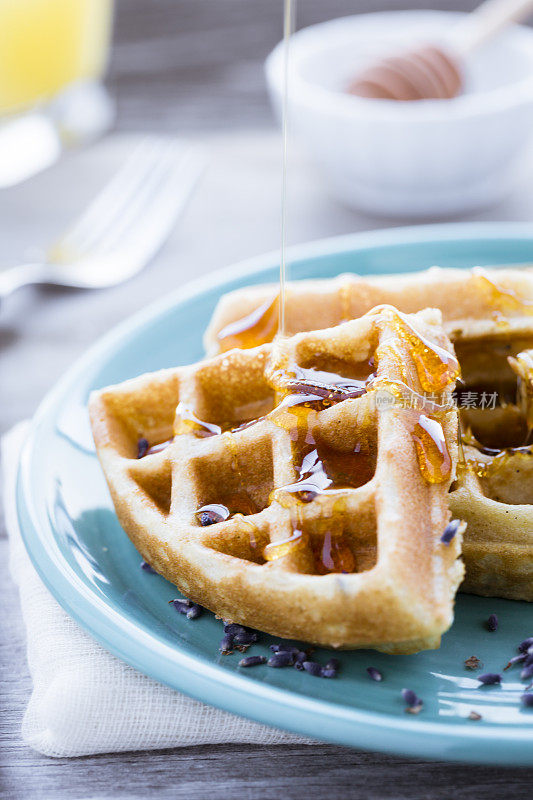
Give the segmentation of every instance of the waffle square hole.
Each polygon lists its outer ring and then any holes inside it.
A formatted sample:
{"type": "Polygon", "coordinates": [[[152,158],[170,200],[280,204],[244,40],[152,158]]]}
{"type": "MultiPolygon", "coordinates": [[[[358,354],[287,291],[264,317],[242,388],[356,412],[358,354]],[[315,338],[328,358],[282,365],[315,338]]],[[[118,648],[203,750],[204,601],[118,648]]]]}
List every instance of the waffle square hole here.
{"type": "Polygon", "coordinates": [[[266,351],[234,351],[219,357],[214,361],[201,366],[196,373],[195,387],[197,395],[195,401],[194,413],[200,420],[220,426],[222,431],[233,430],[263,417],[273,409],[275,404],[274,391],[265,379],[264,372],[266,361],[266,351]]]}
{"type": "Polygon", "coordinates": [[[296,349],[296,365],[290,368],[290,372],[294,375],[296,380],[309,387],[327,388],[332,387],[338,388],[349,397],[356,397],[365,392],[365,385],[368,378],[374,371],[374,360],[367,343],[358,351],[351,351],[339,345],[333,352],[321,346],[322,342],[309,342],[304,340],[296,349]]]}
{"type": "Polygon", "coordinates": [[[218,438],[216,450],[195,458],[192,463],[194,474],[193,478],[196,488],[198,510],[206,506],[214,504],[225,507],[228,511],[226,519],[238,513],[247,516],[258,513],[268,506],[270,494],[273,488],[273,465],[271,439],[266,435],[254,440],[248,437],[226,435],[218,438]]]}
{"type": "Polygon", "coordinates": [[[109,428],[119,454],[127,458],[136,459],[139,453],[139,440],[145,439],[150,447],[166,442],[172,438],[175,412],[180,393],[179,376],[177,371],[164,371],[155,374],[149,382],[139,384],[137,380],[129,381],[118,387],[114,387],[101,393],[108,420],[109,428]]]}
{"type": "Polygon", "coordinates": [[[461,367],[464,384],[458,388],[458,400],[464,430],[470,429],[482,448],[497,450],[524,445],[529,433],[524,409],[518,404],[518,377],[509,364],[508,357],[517,355],[520,351],[530,349],[533,345],[533,340],[516,337],[510,340],[495,338],[491,340],[456,342],[456,351],[461,367]]]}
{"type": "Polygon", "coordinates": [[[373,568],[377,562],[377,529],[375,515],[373,509],[362,508],[357,514],[350,514],[340,500],[331,515],[314,520],[304,519],[293,527],[293,533],[288,541],[278,541],[269,545],[264,552],[268,561],[275,561],[279,558],[288,558],[291,563],[291,569],[305,574],[325,575],[333,573],[347,574],[364,572],[373,568]]]}
{"type": "Polygon", "coordinates": [[[134,464],[129,471],[131,476],[136,483],[151,503],[155,505],[164,515],[168,515],[170,511],[171,500],[172,480],[171,463],[165,458],[159,458],[156,466],[152,461],[150,464],[141,460],[134,464]]]}
{"type": "Polygon", "coordinates": [[[269,541],[267,529],[262,526],[256,525],[244,518],[236,518],[223,526],[215,526],[208,528],[202,541],[204,545],[225,555],[259,564],[265,564],[264,550],[269,541]]]}

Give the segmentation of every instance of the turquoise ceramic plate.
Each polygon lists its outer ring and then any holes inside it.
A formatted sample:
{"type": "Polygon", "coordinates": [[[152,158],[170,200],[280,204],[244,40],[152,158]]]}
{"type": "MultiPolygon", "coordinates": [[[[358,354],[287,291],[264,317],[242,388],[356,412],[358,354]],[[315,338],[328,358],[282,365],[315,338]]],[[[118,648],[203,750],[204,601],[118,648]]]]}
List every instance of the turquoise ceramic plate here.
{"type": "MultiPolygon", "coordinates": [[[[109,334],[72,369],[47,398],[36,416],[22,460],[18,489],[18,509],[27,549],[42,578],[65,609],[110,651],[147,675],[205,701],[268,724],[356,747],[441,759],[510,764],[533,764],[533,711],[522,708],[519,699],[524,687],[517,670],[506,671],[503,685],[479,689],[475,674],[466,670],[462,662],[473,654],[482,660],[485,671],[500,672],[520,640],[533,633],[533,608],[523,603],[463,596],[458,598],[456,621],[439,650],[408,657],[392,657],[365,651],[340,654],[343,669],[336,680],[318,679],[292,669],[238,668],[239,653],[223,657],[217,652],[222,627],[210,613],[193,622],[181,616],[167,603],[177,592],[166,580],[139,569],[140,557],[119,526],[96,459],[89,430],[86,407],[90,390],[154,369],[195,361],[202,355],[202,334],[220,295],[241,285],[277,280],[277,256],[272,255],[205,278],[131,319],[109,334]],[[406,714],[400,694],[402,687],[412,687],[425,702],[419,716],[406,714]],[[488,633],[483,624],[490,613],[497,613],[501,624],[497,633],[488,633]],[[365,668],[373,665],[384,673],[382,684],[368,679],[365,668]],[[481,722],[467,719],[472,709],[483,715],[481,722]]],[[[533,230],[529,226],[442,226],[386,231],[324,241],[293,250],[290,258],[292,278],[333,276],[351,270],[364,274],[422,269],[433,264],[452,266],[533,261],[533,230]]],[[[251,652],[265,655],[272,640],[265,635],[251,652]]]]}

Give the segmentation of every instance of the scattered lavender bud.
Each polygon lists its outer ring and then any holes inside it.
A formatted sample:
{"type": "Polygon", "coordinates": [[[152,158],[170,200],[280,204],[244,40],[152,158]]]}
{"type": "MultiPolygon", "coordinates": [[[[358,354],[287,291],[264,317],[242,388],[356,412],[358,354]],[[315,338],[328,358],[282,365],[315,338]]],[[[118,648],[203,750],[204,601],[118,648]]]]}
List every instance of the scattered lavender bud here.
{"type": "Polygon", "coordinates": [[[234,635],[234,643],[237,645],[241,645],[248,646],[258,641],[258,635],[255,631],[244,630],[242,631],[237,631],[234,635]]]}
{"type": "Polygon", "coordinates": [[[498,624],[499,624],[497,615],[495,614],[491,614],[488,618],[487,622],[486,623],[486,627],[489,632],[496,632],[498,628],[498,624]]]}
{"type": "Polygon", "coordinates": [[[529,708],[533,707],[533,693],[526,693],[522,694],[521,698],[521,702],[524,706],[529,708]]]}
{"type": "Polygon", "coordinates": [[[204,527],[219,523],[219,522],[223,521],[223,517],[215,512],[211,510],[207,510],[199,512],[198,516],[200,525],[204,527]]]}
{"type": "Polygon", "coordinates": [[[514,665],[515,664],[519,663],[524,662],[526,658],[526,654],[521,654],[511,658],[508,663],[504,669],[504,671],[508,669],[514,665]]]}
{"type": "Polygon", "coordinates": [[[533,637],[528,637],[528,638],[521,642],[518,646],[519,653],[520,652],[525,653],[533,644],[533,637]]]}
{"type": "Polygon", "coordinates": [[[366,670],[370,678],[375,681],[378,682],[382,681],[383,677],[381,672],[377,669],[373,667],[368,667],[366,670]]]}
{"type": "Polygon", "coordinates": [[[233,649],[233,634],[225,634],[220,643],[219,647],[219,651],[224,654],[229,654],[233,649]]]}
{"type": "Polygon", "coordinates": [[[321,665],[316,662],[312,661],[303,661],[302,664],[304,670],[310,674],[316,677],[322,676],[322,671],[323,669],[321,665]]]}
{"type": "Polygon", "coordinates": [[[480,675],[478,679],[482,685],[493,685],[501,683],[501,675],[494,673],[486,673],[481,675],[480,675]]]}
{"type": "Polygon", "coordinates": [[[482,719],[482,715],[477,712],[473,710],[468,714],[468,719],[475,721],[478,721],[482,719]]]}
{"type": "Polygon", "coordinates": [[[242,658],[239,662],[239,666],[244,667],[249,667],[258,665],[266,663],[267,659],[263,656],[247,656],[249,657],[242,658]]]}
{"type": "Polygon", "coordinates": [[[422,705],[422,701],[418,697],[415,692],[409,689],[404,688],[401,693],[404,700],[408,707],[414,707],[422,705]]]}
{"type": "Polygon", "coordinates": [[[521,680],[527,680],[533,676],[533,664],[526,667],[521,671],[520,676],[521,680]]]}
{"type": "Polygon", "coordinates": [[[186,599],[175,599],[168,602],[180,613],[186,615],[187,615],[193,604],[190,600],[186,599]]]}
{"type": "Polygon", "coordinates": [[[291,653],[294,657],[300,652],[299,648],[295,646],[279,644],[279,645],[274,644],[270,646],[270,650],[275,653],[280,652],[284,652],[291,653]]]}
{"type": "Polygon", "coordinates": [[[321,677],[328,678],[333,678],[337,676],[337,670],[335,669],[324,667],[321,671],[321,677]]]}
{"type": "Polygon", "coordinates": [[[150,446],[148,440],[145,438],[139,438],[137,445],[137,458],[140,459],[144,457],[148,451],[150,446]]]}
{"type": "Polygon", "coordinates": [[[335,658],[330,658],[332,659],[329,659],[325,666],[325,669],[338,671],[340,667],[340,664],[339,659],[335,658]]]}
{"type": "Polygon", "coordinates": [[[288,666],[292,666],[293,662],[293,655],[289,652],[285,652],[281,651],[272,655],[269,659],[267,663],[269,667],[279,668],[288,666]]]}
{"type": "Polygon", "coordinates": [[[202,606],[198,604],[193,603],[190,608],[187,612],[186,615],[188,619],[197,619],[202,615],[204,610],[202,606]]]}
{"type": "Polygon", "coordinates": [[[157,572],[149,563],[145,561],[141,561],[140,566],[141,569],[151,574],[157,574],[157,572]]]}
{"type": "Polygon", "coordinates": [[[465,660],[464,665],[467,669],[473,670],[477,669],[481,667],[481,662],[476,656],[472,656],[465,660]]]}
{"type": "Polygon", "coordinates": [[[446,527],[440,539],[442,544],[449,545],[454,538],[458,531],[461,525],[461,520],[456,519],[450,521],[446,527]]]}
{"type": "Polygon", "coordinates": [[[244,626],[234,623],[224,622],[224,633],[235,635],[235,634],[244,632],[247,630],[244,626]]]}
{"type": "Polygon", "coordinates": [[[294,666],[297,670],[302,671],[304,670],[304,665],[303,667],[304,662],[308,660],[308,654],[304,651],[298,651],[294,658],[294,666]]]}

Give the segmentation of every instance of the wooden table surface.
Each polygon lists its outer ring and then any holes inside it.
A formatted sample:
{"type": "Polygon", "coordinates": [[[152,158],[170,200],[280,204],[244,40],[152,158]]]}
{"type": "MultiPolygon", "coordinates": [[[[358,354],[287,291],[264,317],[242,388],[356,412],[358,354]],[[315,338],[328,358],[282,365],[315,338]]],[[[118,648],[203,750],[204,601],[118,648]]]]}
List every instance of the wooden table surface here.
{"type": "MultiPolygon", "coordinates": [[[[10,298],[0,312],[0,384],[2,393],[0,431],[32,413],[43,395],[90,343],[126,316],[192,277],[279,245],[280,144],[263,89],[262,60],[281,35],[281,0],[119,0],[109,84],[118,101],[118,129],[123,136],[140,131],[171,133],[201,140],[208,156],[208,168],[186,212],[160,256],[140,275],[126,285],[103,292],[84,293],[48,288],[25,290],[10,298]]],[[[25,645],[16,592],[7,572],[7,543],[4,531],[0,533],[0,797],[29,799],[144,798],[155,792],[158,797],[203,800],[208,797],[271,798],[394,798],[515,800],[532,796],[533,770],[472,767],[388,757],[326,745],[313,747],[204,746],[163,751],[52,760],[29,750],[20,738],[20,721],[32,687],[25,660],[25,645]]],[[[43,245],[75,214],[114,168],[129,141],[117,137],[86,152],[67,155],[54,169],[0,196],[0,267],[18,261],[43,245]]],[[[295,150],[291,152],[289,233],[292,242],[392,224],[354,214],[328,198],[314,174],[295,150]]],[[[356,10],[403,7],[405,3],[353,0],[300,0],[299,17],[302,25],[356,10]]],[[[475,219],[532,219],[531,178],[525,173],[523,184],[505,203],[475,219]]],[[[441,7],[472,7],[474,3],[441,1],[441,7]]],[[[425,0],[410,5],[433,5],[425,0]]]]}

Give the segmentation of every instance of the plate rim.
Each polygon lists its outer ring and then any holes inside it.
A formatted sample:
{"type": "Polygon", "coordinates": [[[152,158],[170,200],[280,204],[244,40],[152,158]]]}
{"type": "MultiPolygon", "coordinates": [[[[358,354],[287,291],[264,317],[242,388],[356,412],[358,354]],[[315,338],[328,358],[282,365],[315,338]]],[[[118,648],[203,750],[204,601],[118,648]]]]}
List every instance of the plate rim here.
{"type": "MultiPolygon", "coordinates": [[[[280,253],[276,250],[207,274],[187,284],[127,318],[104,335],[77,360],[47,394],[35,413],[22,453],[17,478],[17,509],[24,545],[42,581],[66,612],[108,651],[144,674],[206,703],[265,724],[310,736],[320,723],[320,739],[367,750],[450,761],[524,766],[533,764],[533,727],[454,726],[423,719],[358,709],[300,694],[229,671],[187,651],[179,642],[171,647],[123,616],[117,608],[97,597],[61,558],[61,554],[47,551],[40,526],[50,521],[40,521],[32,502],[30,464],[40,428],[60,405],[67,387],[76,383],[87,367],[112,356],[130,336],[172,309],[208,289],[212,290],[245,275],[250,276],[278,263],[280,253]],[[497,741],[503,746],[487,751],[487,743],[497,741]]],[[[387,245],[429,243],[444,238],[455,241],[523,239],[533,241],[533,229],[529,223],[482,222],[429,225],[384,229],[327,238],[291,247],[287,254],[289,263],[307,258],[387,245]]]]}

